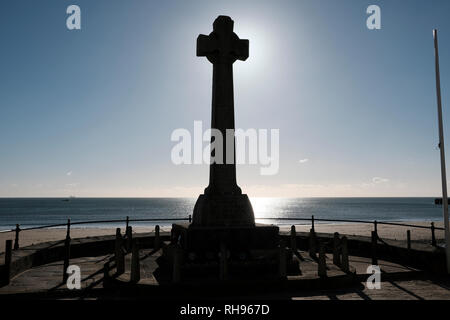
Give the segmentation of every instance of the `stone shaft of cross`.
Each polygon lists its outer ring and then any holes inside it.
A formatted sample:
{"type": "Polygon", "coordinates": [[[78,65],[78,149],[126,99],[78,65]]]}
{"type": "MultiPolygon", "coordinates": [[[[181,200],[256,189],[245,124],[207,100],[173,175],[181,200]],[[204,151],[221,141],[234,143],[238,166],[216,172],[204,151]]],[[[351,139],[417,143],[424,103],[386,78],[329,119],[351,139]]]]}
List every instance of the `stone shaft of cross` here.
{"type": "Polygon", "coordinates": [[[213,25],[213,32],[209,35],[199,35],[197,42],[197,56],[205,56],[213,65],[212,106],[212,113],[211,128],[220,130],[223,138],[222,155],[224,164],[212,163],[210,167],[210,177],[209,186],[205,189],[205,194],[241,194],[241,190],[238,186],[236,180],[236,171],[234,150],[232,155],[227,155],[227,145],[232,145],[234,149],[234,136],[232,137],[233,141],[227,141],[228,138],[226,133],[227,129],[235,130],[234,105],[233,78],[233,63],[237,60],[246,60],[248,56],[249,40],[240,40],[233,30],[234,21],[229,17],[225,16],[219,16],[215,21],[213,25]],[[234,159],[232,164],[227,163],[230,159],[234,159]]]}

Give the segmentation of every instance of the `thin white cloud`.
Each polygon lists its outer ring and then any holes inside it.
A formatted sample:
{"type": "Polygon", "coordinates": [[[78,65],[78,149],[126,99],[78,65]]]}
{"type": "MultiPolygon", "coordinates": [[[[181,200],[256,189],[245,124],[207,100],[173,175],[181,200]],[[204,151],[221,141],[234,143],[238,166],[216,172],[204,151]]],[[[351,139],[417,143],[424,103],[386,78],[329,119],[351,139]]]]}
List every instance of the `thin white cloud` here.
{"type": "Polygon", "coordinates": [[[299,160],[299,163],[302,164],[306,163],[310,160],[306,158],[307,159],[303,159],[299,160]]]}
{"type": "Polygon", "coordinates": [[[385,183],[389,182],[389,179],[385,178],[378,177],[374,177],[373,179],[372,177],[372,182],[375,184],[385,183]]]}
{"type": "Polygon", "coordinates": [[[69,188],[74,188],[79,186],[79,183],[73,183],[71,184],[66,184],[65,186],[69,188]]]}
{"type": "Polygon", "coordinates": [[[72,175],[72,171],[70,171],[66,173],[67,176],[71,176],[72,175]]]}

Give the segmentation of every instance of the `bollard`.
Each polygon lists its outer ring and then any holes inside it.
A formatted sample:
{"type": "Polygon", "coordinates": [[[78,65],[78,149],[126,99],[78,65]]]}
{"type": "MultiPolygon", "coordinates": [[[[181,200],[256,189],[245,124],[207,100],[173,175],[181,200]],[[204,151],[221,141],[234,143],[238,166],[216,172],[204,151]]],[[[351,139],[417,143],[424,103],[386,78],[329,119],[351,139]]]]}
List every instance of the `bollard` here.
{"type": "Polygon", "coordinates": [[[12,251],[12,240],[6,240],[5,251],[5,260],[4,273],[5,277],[4,281],[5,285],[8,285],[10,282],[11,271],[12,251]]]}
{"type": "Polygon", "coordinates": [[[344,236],[341,240],[341,250],[342,254],[341,261],[341,269],[345,272],[349,272],[350,268],[349,267],[349,262],[348,245],[348,241],[346,236],[344,236]]]}
{"type": "Polygon", "coordinates": [[[137,239],[133,241],[132,248],[131,266],[130,271],[131,269],[130,276],[130,282],[134,283],[138,283],[140,280],[140,268],[139,247],[139,243],[137,239]]]}
{"type": "Polygon", "coordinates": [[[281,278],[285,278],[287,274],[286,269],[287,271],[287,263],[286,252],[285,243],[282,239],[280,242],[279,249],[279,277],[281,278]]]}
{"type": "Polygon", "coordinates": [[[227,256],[227,250],[226,246],[224,242],[221,242],[220,249],[220,280],[226,280],[228,276],[227,256]]]}
{"type": "Polygon", "coordinates": [[[126,241],[125,245],[126,249],[127,252],[131,252],[132,246],[132,227],[130,226],[128,226],[126,230],[126,241]]]}
{"type": "Polygon", "coordinates": [[[291,243],[291,248],[294,253],[297,251],[297,240],[296,229],[295,225],[292,225],[291,228],[291,239],[290,237],[291,243]]]}
{"type": "Polygon", "coordinates": [[[310,230],[309,241],[309,255],[313,258],[317,257],[316,256],[317,251],[316,244],[316,238],[315,233],[313,229],[310,230]]]}
{"type": "Polygon", "coordinates": [[[407,230],[407,247],[408,251],[411,250],[411,231],[409,230],[407,230]]]}
{"type": "Polygon", "coordinates": [[[159,250],[161,245],[160,238],[160,229],[159,225],[156,225],[155,228],[154,246],[155,251],[156,250],[159,250]]]}
{"type": "Polygon", "coordinates": [[[19,248],[19,232],[21,231],[20,226],[19,224],[16,224],[15,235],[14,250],[18,250],[19,248]]]}
{"type": "Polygon", "coordinates": [[[375,231],[372,231],[372,237],[371,235],[372,245],[372,265],[378,265],[377,252],[377,235],[375,231]]]}
{"type": "Polygon", "coordinates": [[[71,239],[70,237],[66,237],[65,242],[64,249],[64,253],[63,272],[63,280],[64,284],[66,282],[68,277],[67,270],[69,266],[70,262],[70,247],[71,239]]]}
{"type": "Polygon", "coordinates": [[[66,238],[70,238],[70,232],[71,222],[70,217],[67,222],[67,225],[66,238]]]}
{"type": "Polygon", "coordinates": [[[434,222],[431,222],[431,226],[432,238],[432,246],[436,247],[437,246],[435,234],[435,227],[434,222]]]}
{"type": "Polygon", "coordinates": [[[333,246],[333,264],[340,266],[341,262],[340,255],[340,244],[339,233],[335,232],[337,233],[334,233],[333,246]]]}
{"type": "Polygon", "coordinates": [[[108,260],[104,265],[103,272],[104,270],[104,280],[107,280],[110,276],[109,272],[110,268],[110,263],[108,260]]]}
{"type": "Polygon", "coordinates": [[[314,233],[315,231],[315,226],[314,223],[315,225],[314,220],[314,215],[312,215],[311,224],[311,229],[314,233]]]}
{"type": "Polygon", "coordinates": [[[177,244],[174,248],[173,266],[173,270],[172,279],[173,283],[179,283],[181,278],[181,249],[177,244]]]}
{"type": "Polygon", "coordinates": [[[120,228],[116,229],[115,250],[115,251],[116,273],[119,275],[124,273],[125,271],[125,259],[123,249],[123,239],[122,237],[120,228]]]}
{"type": "Polygon", "coordinates": [[[327,275],[326,263],[325,246],[323,243],[320,243],[319,251],[318,266],[318,276],[321,277],[326,277],[327,275]]]}

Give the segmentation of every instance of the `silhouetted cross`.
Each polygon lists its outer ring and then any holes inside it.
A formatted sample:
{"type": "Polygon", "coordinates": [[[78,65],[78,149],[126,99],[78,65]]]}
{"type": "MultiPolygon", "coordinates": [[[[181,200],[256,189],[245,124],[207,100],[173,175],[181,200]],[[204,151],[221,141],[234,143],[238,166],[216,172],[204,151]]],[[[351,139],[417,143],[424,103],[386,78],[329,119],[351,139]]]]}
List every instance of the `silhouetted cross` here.
{"type": "MultiPolygon", "coordinates": [[[[197,39],[197,56],[205,56],[213,65],[212,108],[212,116],[211,127],[221,131],[223,138],[223,158],[224,162],[229,158],[235,158],[233,154],[227,156],[227,150],[226,146],[232,143],[232,151],[234,148],[234,135],[229,142],[226,132],[228,129],[235,130],[234,111],[233,72],[233,63],[237,60],[247,60],[249,53],[249,40],[240,40],[233,30],[234,21],[228,16],[220,16],[213,22],[213,32],[208,35],[199,35],[197,39]]],[[[205,190],[205,194],[225,195],[236,194],[241,194],[241,190],[238,186],[236,180],[236,172],[235,163],[212,163],[210,167],[210,180],[209,185],[205,190]]]]}
{"type": "MultiPolygon", "coordinates": [[[[197,56],[206,57],[213,64],[212,99],[212,107],[211,128],[220,131],[223,143],[221,151],[220,144],[215,145],[211,153],[210,178],[208,186],[195,204],[193,218],[193,225],[200,226],[254,226],[255,222],[253,210],[247,195],[243,194],[241,188],[237,185],[236,176],[234,134],[227,134],[230,132],[234,133],[235,126],[234,111],[233,64],[236,60],[246,60],[249,55],[249,41],[240,39],[233,31],[234,22],[230,17],[220,16],[213,22],[213,31],[208,35],[199,35],[197,39],[197,56]],[[222,151],[222,158],[218,152],[222,151]]],[[[217,138],[211,135],[212,143],[217,138]]]]}
{"type": "Polygon", "coordinates": [[[233,63],[237,60],[245,61],[248,57],[249,53],[249,40],[241,40],[233,31],[234,20],[227,16],[220,16],[213,22],[213,32],[208,35],[199,35],[197,39],[197,57],[206,56],[211,63],[233,63]]]}

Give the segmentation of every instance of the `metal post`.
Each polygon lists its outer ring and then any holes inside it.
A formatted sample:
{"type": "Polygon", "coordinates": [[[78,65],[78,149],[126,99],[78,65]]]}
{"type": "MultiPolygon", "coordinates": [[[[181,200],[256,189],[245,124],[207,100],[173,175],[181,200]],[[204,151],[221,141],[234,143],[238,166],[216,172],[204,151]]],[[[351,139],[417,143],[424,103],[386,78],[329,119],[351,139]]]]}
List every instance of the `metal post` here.
{"type": "Polygon", "coordinates": [[[315,233],[313,229],[310,230],[309,241],[309,253],[310,257],[315,258],[316,256],[317,251],[316,242],[316,238],[315,233]]]}
{"type": "Polygon", "coordinates": [[[161,246],[160,233],[160,229],[159,225],[156,225],[155,228],[154,246],[154,248],[155,250],[159,250],[161,246]]]}
{"type": "Polygon", "coordinates": [[[371,235],[372,245],[372,265],[378,265],[377,252],[377,235],[375,231],[372,231],[372,237],[371,235]]]}
{"type": "Polygon", "coordinates": [[[10,282],[11,269],[12,253],[12,240],[6,240],[5,253],[5,285],[8,285],[10,282]]]}
{"type": "Polygon", "coordinates": [[[437,245],[435,234],[435,227],[434,222],[431,222],[431,226],[432,238],[432,246],[436,247],[437,245]]]}
{"type": "Polygon", "coordinates": [[[124,273],[125,269],[124,255],[123,248],[123,239],[122,237],[120,228],[117,228],[116,231],[115,252],[116,269],[116,273],[119,275],[124,273]]]}
{"type": "Polygon", "coordinates": [[[104,275],[104,280],[106,280],[107,281],[110,276],[109,272],[110,268],[110,263],[108,260],[105,264],[104,262],[104,269],[103,267],[104,275]]]}
{"type": "Polygon", "coordinates": [[[192,217],[190,214],[188,218],[189,222],[190,224],[192,221],[192,217]]]}
{"type": "Polygon", "coordinates": [[[70,245],[71,241],[70,237],[66,237],[65,242],[64,249],[64,253],[63,272],[63,281],[64,283],[67,281],[68,277],[67,270],[69,266],[70,262],[70,245]]]}
{"type": "Polygon", "coordinates": [[[138,283],[140,280],[140,268],[139,247],[139,243],[137,239],[133,241],[132,248],[131,268],[129,269],[131,270],[130,275],[130,282],[134,283],[138,283]]]}
{"type": "Polygon", "coordinates": [[[409,230],[407,230],[407,249],[410,250],[411,250],[411,231],[409,230]]]}
{"type": "Polygon", "coordinates": [[[340,252],[340,242],[339,233],[335,232],[337,233],[334,233],[333,244],[333,264],[339,266],[341,265],[340,252]]]}
{"type": "Polygon", "coordinates": [[[20,226],[19,224],[16,224],[15,235],[14,250],[18,250],[19,248],[19,232],[21,231],[20,226]]]}
{"type": "Polygon", "coordinates": [[[284,240],[282,240],[280,241],[279,250],[279,277],[283,279],[284,278],[286,277],[287,273],[287,266],[286,247],[284,240]]]}
{"type": "Polygon", "coordinates": [[[131,251],[132,247],[132,227],[130,226],[128,226],[126,230],[126,251],[129,252],[131,251]]]}
{"type": "Polygon", "coordinates": [[[326,277],[327,275],[326,259],[325,250],[325,245],[322,243],[320,243],[319,251],[318,268],[318,276],[321,277],[326,277]]]}
{"type": "Polygon", "coordinates": [[[349,260],[348,245],[348,241],[346,236],[344,236],[341,241],[342,250],[341,267],[343,271],[347,273],[348,272],[350,271],[349,260]]]}
{"type": "Polygon", "coordinates": [[[67,222],[67,227],[66,238],[70,238],[70,234],[71,222],[70,217],[67,222]]]}
{"type": "Polygon", "coordinates": [[[63,282],[66,282],[68,278],[67,270],[69,266],[70,262],[70,246],[71,242],[70,233],[70,226],[71,224],[70,217],[67,222],[67,228],[65,241],[64,246],[64,252],[63,271],[63,282]]]}
{"type": "Polygon", "coordinates": [[[296,229],[295,225],[292,225],[291,228],[291,248],[294,253],[297,251],[297,240],[296,229]]]}
{"type": "Polygon", "coordinates": [[[435,60],[436,82],[437,105],[438,111],[439,133],[439,143],[441,162],[441,175],[442,183],[443,205],[443,211],[445,230],[446,248],[447,268],[447,272],[450,273],[450,229],[448,209],[447,181],[446,176],[445,153],[444,133],[443,129],[442,110],[441,90],[440,79],[439,59],[438,44],[438,35],[437,28],[433,30],[435,53],[435,60]]]}

